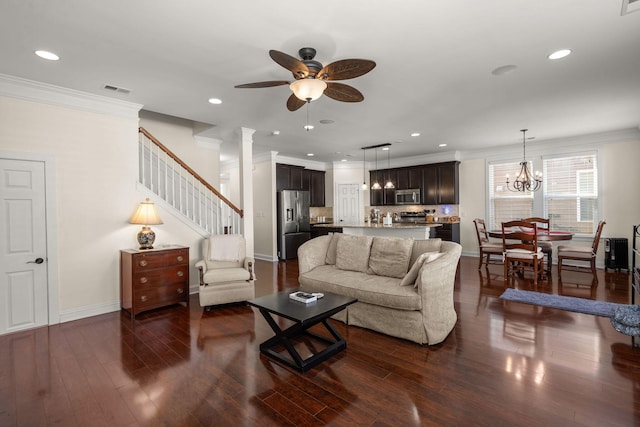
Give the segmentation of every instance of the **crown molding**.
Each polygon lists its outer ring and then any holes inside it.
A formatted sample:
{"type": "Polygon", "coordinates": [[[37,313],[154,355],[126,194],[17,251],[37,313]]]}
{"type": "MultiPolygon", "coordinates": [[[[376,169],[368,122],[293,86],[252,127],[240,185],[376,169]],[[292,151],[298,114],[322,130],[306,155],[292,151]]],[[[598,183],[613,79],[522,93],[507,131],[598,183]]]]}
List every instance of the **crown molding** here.
{"type": "Polygon", "coordinates": [[[282,156],[278,155],[276,159],[277,163],[281,163],[290,165],[299,166],[305,167],[313,170],[317,170],[326,171],[327,169],[327,163],[304,159],[300,159],[291,157],[282,156]]]}
{"type": "Polygon", "coordinates": [[[83,92],[49,84],[25,79],[0,73],[0,96],[30,101],[95,113],[132,119],[137,119],[143,105],[83,92]]]}

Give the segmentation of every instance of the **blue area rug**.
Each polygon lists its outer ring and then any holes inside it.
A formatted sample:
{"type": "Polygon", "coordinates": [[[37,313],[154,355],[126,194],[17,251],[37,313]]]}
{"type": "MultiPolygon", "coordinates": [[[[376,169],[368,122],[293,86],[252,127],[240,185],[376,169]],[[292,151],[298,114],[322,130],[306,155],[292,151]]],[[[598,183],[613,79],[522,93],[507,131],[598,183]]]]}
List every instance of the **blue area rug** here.
{"type": "Polygon", "coordinates": [[[614,314],[614,310],[628,305],[599,301],[589,300],[580,298],[555,295],[530,291],[519,290],[508,288],[500,297],[500,299],[554,308],[581,313],[606,317],[610,317],[614,314]]]}

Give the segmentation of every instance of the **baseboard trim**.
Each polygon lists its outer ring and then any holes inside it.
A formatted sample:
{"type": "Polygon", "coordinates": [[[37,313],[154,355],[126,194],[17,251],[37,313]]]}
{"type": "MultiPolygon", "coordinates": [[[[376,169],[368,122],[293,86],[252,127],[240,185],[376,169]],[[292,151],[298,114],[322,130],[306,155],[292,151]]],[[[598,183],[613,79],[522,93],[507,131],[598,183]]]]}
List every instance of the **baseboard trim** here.
{"type": "Polygon", "coordinates": [[[59,323],[65,323],[71,321],[83,319],[89,317],[110,313],[118,311],[121,309],[119,301],[113,301],[113,302],[98,304],[92,306],[88,306],[61,311],[59,317],[59,323]]]}
{"type": "Polygon", "coordinates": [[[271,256],[273,255],[261,254],[255,253],[254,255],[254,259],[266,261],[271,262],[278,262],[278,258],[276,257],[271,256]]]}

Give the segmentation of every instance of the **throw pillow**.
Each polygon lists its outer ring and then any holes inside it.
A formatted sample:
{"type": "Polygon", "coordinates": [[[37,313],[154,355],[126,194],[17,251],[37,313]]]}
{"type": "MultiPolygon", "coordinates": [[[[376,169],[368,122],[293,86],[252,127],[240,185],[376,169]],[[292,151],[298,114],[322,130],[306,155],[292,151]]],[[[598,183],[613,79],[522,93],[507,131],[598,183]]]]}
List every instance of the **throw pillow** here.
{"type": "Polygon", "coordinates": [[[369,236],[356,236],[340,234],[336,234],[337,238],[336,265],[337,269],[345,270],[356,271],[365,273],[367,271],[371,245],[373,238],[369,236]]]}
{"type": "Polygon", "coordinates": [[[409,265],[413,243],[413,238],[396,238],[374,237],[369,258],[369,267],[367,271],[368,274],[398,278],[402,278],[406,275],[409,265]]]}
{"type": "Polygon", "coordinates": [[[428,258],[431,255],[438,252],[426,252],[421,254],[420,254],[410,269],[400,282],[400,286],[405,286],[414,284],[417,278],[419,271],[423,264],[428,258]]]}
{"type": "MultiPolygon", "coordinates": [[[[444,253],[440,252],[436,252],[438,253],[433,253],[429,255],[429,256],[423,263],[423,265],[434,261],[444,255],[444,253]]],[[[420,280],[421,275],[424,271],[420,270],[419,275],[414,284],[414,287],[417,288],[420,280]]]]}
{"type": "Polygon", "coordinates": [[[327,253],[325,259],[325,263],[329,265],[335,265],[336,263],[336,254],[337,248],[338,234],[336,233],[329,233],[331,236],[331,240],[328,247],[327,253]]]}

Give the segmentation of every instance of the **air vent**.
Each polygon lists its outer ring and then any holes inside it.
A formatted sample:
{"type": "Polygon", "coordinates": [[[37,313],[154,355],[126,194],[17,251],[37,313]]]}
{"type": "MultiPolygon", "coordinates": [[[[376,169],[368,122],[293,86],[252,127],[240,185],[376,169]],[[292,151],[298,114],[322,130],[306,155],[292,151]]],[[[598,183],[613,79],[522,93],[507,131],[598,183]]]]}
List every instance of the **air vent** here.
{"type": "Polygon", "coordinates": [[[126,88],[123,88],[111,85],[106,84],[102,87],[105,89],[111,91],[120,93],[127,94],[131,93],[131,90],[126,88]]]}
{"type": "Polygon", "coordinates": [[[622,2],[622,6],[621,15],[623,16],[636,11],[640,10],[640,0],[623,0],[622,2]]]}

